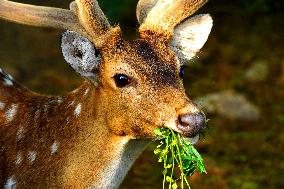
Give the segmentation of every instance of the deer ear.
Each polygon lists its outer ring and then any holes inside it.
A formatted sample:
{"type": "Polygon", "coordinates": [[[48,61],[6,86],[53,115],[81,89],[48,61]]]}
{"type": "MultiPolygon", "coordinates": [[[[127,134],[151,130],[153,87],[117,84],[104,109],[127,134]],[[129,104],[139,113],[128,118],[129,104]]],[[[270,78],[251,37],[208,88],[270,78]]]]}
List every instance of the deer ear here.
{"type": "Polygon", "coordinates": [[[184,63],[188,61],[195,56],[197,52],[201,49],[207,40],[210,33],[213,25],[213,21],[210,15],[208,14],[201,14],[188,19],[183,22],[177,26],[174,30],[174,34],[173,38],[170,42],[170,47],[184,63]]]}
{"type": "Polygon", "coordinates": [[[98,72],[100,64],[101,64],[102,60],[100,53],[88,39],[75,32],[71,31],[68,31],[63,34],[61,44],[63,55],[65,59],[72,68],[82,76],[87,78],[95,82],[97,81],[98,72]]]}

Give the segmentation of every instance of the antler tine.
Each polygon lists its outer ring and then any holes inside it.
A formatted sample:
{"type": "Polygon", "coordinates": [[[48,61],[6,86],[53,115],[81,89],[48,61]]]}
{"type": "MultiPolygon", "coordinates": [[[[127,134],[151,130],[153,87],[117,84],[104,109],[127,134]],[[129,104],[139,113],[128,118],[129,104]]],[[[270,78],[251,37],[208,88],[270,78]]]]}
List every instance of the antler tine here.
{"type": "Polygon", "coordinates": [[[193,14],[207,2],[207,0],[140,0],[138,4],[137,10],[137,14],[139,22],[143,22],[139,29],[141,36],[144,37],[148,36],[150,32],[150,34],[159,35],[163,36],[167,39],[171,38],[173,33],[174,27],[181,22],[186,18],[193,14]]]}
{"type": "Polygon", "coordinates": [[[144,19],[148,16],[147,15],[151,9],[155,6],[158,0],[139,0],[138,5],[137,3],[136,16],[139,23],[140,24],[141,24],[146,20],[144,19]]]}
{"type": "Polygon", "coordinates": [[[95,0],[75,0],[78,7],[78,16],[81,23],[84,27],[90,36],[94,39],[96,39],[106,34],[106,32],[110,31],[112,28],[110,24],[99,6],[97,1],[95,0]]]}
{"type": "Polygon", "coordinates": [[[66,29],[75,31],[82,34],[86,33],[84,29],[81,25],[76,15],[72,11],[58,8],[46,7],[30,5],[3,0],[0,0],[0,17],[13,22],[29,25],[43,27],[51,27],[61,29],[66,29]]]}

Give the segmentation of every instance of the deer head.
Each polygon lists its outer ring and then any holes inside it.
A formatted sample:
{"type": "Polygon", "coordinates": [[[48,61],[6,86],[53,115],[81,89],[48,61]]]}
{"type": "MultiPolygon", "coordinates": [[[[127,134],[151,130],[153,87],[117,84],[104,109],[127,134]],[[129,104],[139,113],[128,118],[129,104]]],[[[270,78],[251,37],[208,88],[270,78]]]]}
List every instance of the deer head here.
{"type": "Polygon", "coordinates": [[[38,26],[63,28],[69,30],[62,35],[62,49],[65,59],[74,70],[92,83],[100,94],[102,106],[100,111],[105,112],[107,125],[110,131],[116,134],[131,136],[135,138],[145,138],[153,137],[153,129],[159,127],[169,127],[189,137],[194,137],[204,128],[205,115],[190,101],[185,92],[182,79],[183,73],[183,65],[193,57],[206,42],[212,26],[212,18],[208,15],[198,15],[192,18],[188,18],[207,2],[204,0],[140,0],[137,7],[137,18],[141,25],[139,29],[141,40],[129,41],[123,39],[119,26],[112,27],[109,23],[95,0],[77,0],[70,4],[70,11],[55,8],[39,7],[20,4],[2,0],[0,8],[0,17],[8,19],[16,22],[38,26]]]}
{"type": "Polygon", "coordinates": [[[80,19],[81,23],[92,23],[86,30],[91,41],[75,32],[67,32],[63,34],[62,45],[63,53],[66,60],[76,71],[94,83],[100,92],[106,117],[110,131],[120,135],[125,135],[137,138],[146,138],[153,137],[153,130],[158,127],[169,127],[189,137],[195,137],[204,127],[205,116],[188,98],[184,90],[182,78],[184,70],[183,65],[195,55],[207,40],[212,26],[212,18],[208,15],[199,15],[184,21],[207,1],[191,1],[187,0],[173,1],[152,1],[140,0],[137,9],[137,17],[141,25],[139,31],[142,39],[131,41],[123,40],[119,27],[112,28],[102,14],[96,2],[91,15],[87,16],[85,9],[86,5],[82,4],[77,7],[73,3],[73,9],[80,19]],[[90,16],[94,20],[90,22],[90,16]]]}

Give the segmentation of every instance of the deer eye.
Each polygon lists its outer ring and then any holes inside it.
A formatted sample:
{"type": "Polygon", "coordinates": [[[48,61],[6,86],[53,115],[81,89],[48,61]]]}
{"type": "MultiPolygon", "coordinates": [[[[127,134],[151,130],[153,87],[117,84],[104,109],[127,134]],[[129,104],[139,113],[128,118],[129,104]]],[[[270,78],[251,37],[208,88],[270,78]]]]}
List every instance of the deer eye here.
{"type": "Polygon", "coordinates": [[[114,77],[115,82],[118,88],[119,87],[121,88],[126,86],[130,84],[131,80],[130,79],[127,75],[121,74],[116,74],[114,77]]]}
{"type": "Polygon", "coordinates": [[[181,78],[184,78],[185,72],[185,66],[181,66],[180,68],[179,75],[181,78]]]}

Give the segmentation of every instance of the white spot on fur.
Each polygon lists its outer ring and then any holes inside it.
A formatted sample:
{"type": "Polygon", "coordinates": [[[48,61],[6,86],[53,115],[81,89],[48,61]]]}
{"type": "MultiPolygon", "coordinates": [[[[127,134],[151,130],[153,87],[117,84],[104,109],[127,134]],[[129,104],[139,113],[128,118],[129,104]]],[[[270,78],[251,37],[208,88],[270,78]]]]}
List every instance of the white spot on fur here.
{"type": "Polygon", "coordinates": [[[6,118],[7,122],[11,122],[14,118],[17,112],[18,106],[17,104],[12,104],[11,107],[10,106],[6,113],[6,118]]]}
{"type": "Polygon", "coordinates": [[[84,94],[84,96],[86,96],[90,90],[91,89],[87,88],[84,94]]]}
{"type": "Polygon", "coordinates": [[[13,77],[9,74],[7,74],[8,79],[13,80],[13,77]]]}
{"type": "Polygon", "coordinates": [[[70,119],[68,116],[66,119],[67,123],[69,123],[70,119]]]}
{"type": "Polygon", "coordinates": [[[49,106],[50,105],[46,104],[44,106],[44,113],[47,113],[49,108],[49,106]]]}
{"type": "Polygon", "coordinates": [[[18,152],[16,157],[15,164],[17,165],[21,164],[22,160],[23,160],[22,153],[20,152],[18,152]]]}
{"type": "Polygon", "coordinates": [[[58,98],[57,101],[58,104],[60,104],[64,101],[63,100],[62,98],[58,98]]]}
{"type": "Polygon", "coordinates": [[[69,103],[68,107],[72,106],[76,103],[73,101],[70,103],[69,103]]]}
{"type": "Polygon", "coordinates": [[[51,145],[50,149],[51,151],[51,155],[53,155],[57,152],[58,148],[58,143],[56,141],[51,145]]]}
{"type": "Polygon", "coordinates": [[[9,177],[5,185],[5,189],[15,189],[16,187],[16,183],[15,176],[10,176],[12,177],[9,177]]]}
{"type": "Polygon", "coordinates": [[[29,163],[33,163],[35,161],[37,154],[35,151],[29,151],[28,154],[28,160],[31,162],[29,163]]]}
{"type": "Polygon", "coordinates": [[[21,126],[18,130],[17,132],[16,139],[18,141],[22,139],[24,135],[24,128],[21,126]]]}
{"type": "Polygon", "coordinates": [[[6,78],[5,77],[3,85],[4,84],[6,86],[13,86],[13,83],[10,79],[6,78]]]}
{"type": "Polygon", "coordinates": [[[78,104],[75,109],[74,114],[77,118],[81,113],[82,105],[80,104],[78,104]]]}
{"type": "Polygon", "coordinates": [[[174,31],[174,35],[172,41],[170,42],[170,46],[173,51],[177,53],[177,56],[182,59],[180,60],[187,61],[191,59],[191,58],[195,56],[198,51],[200,50],[207,40],[210,33],[213,25],[213,21],[209,14],[201,14],[188,19],[177,26],[174,31]]]}
{"type": "Polygon", "coordinates": [[[0,102],[0,110],[4,110],[5,106],[5,105],[1,100],[0,102]]]}

